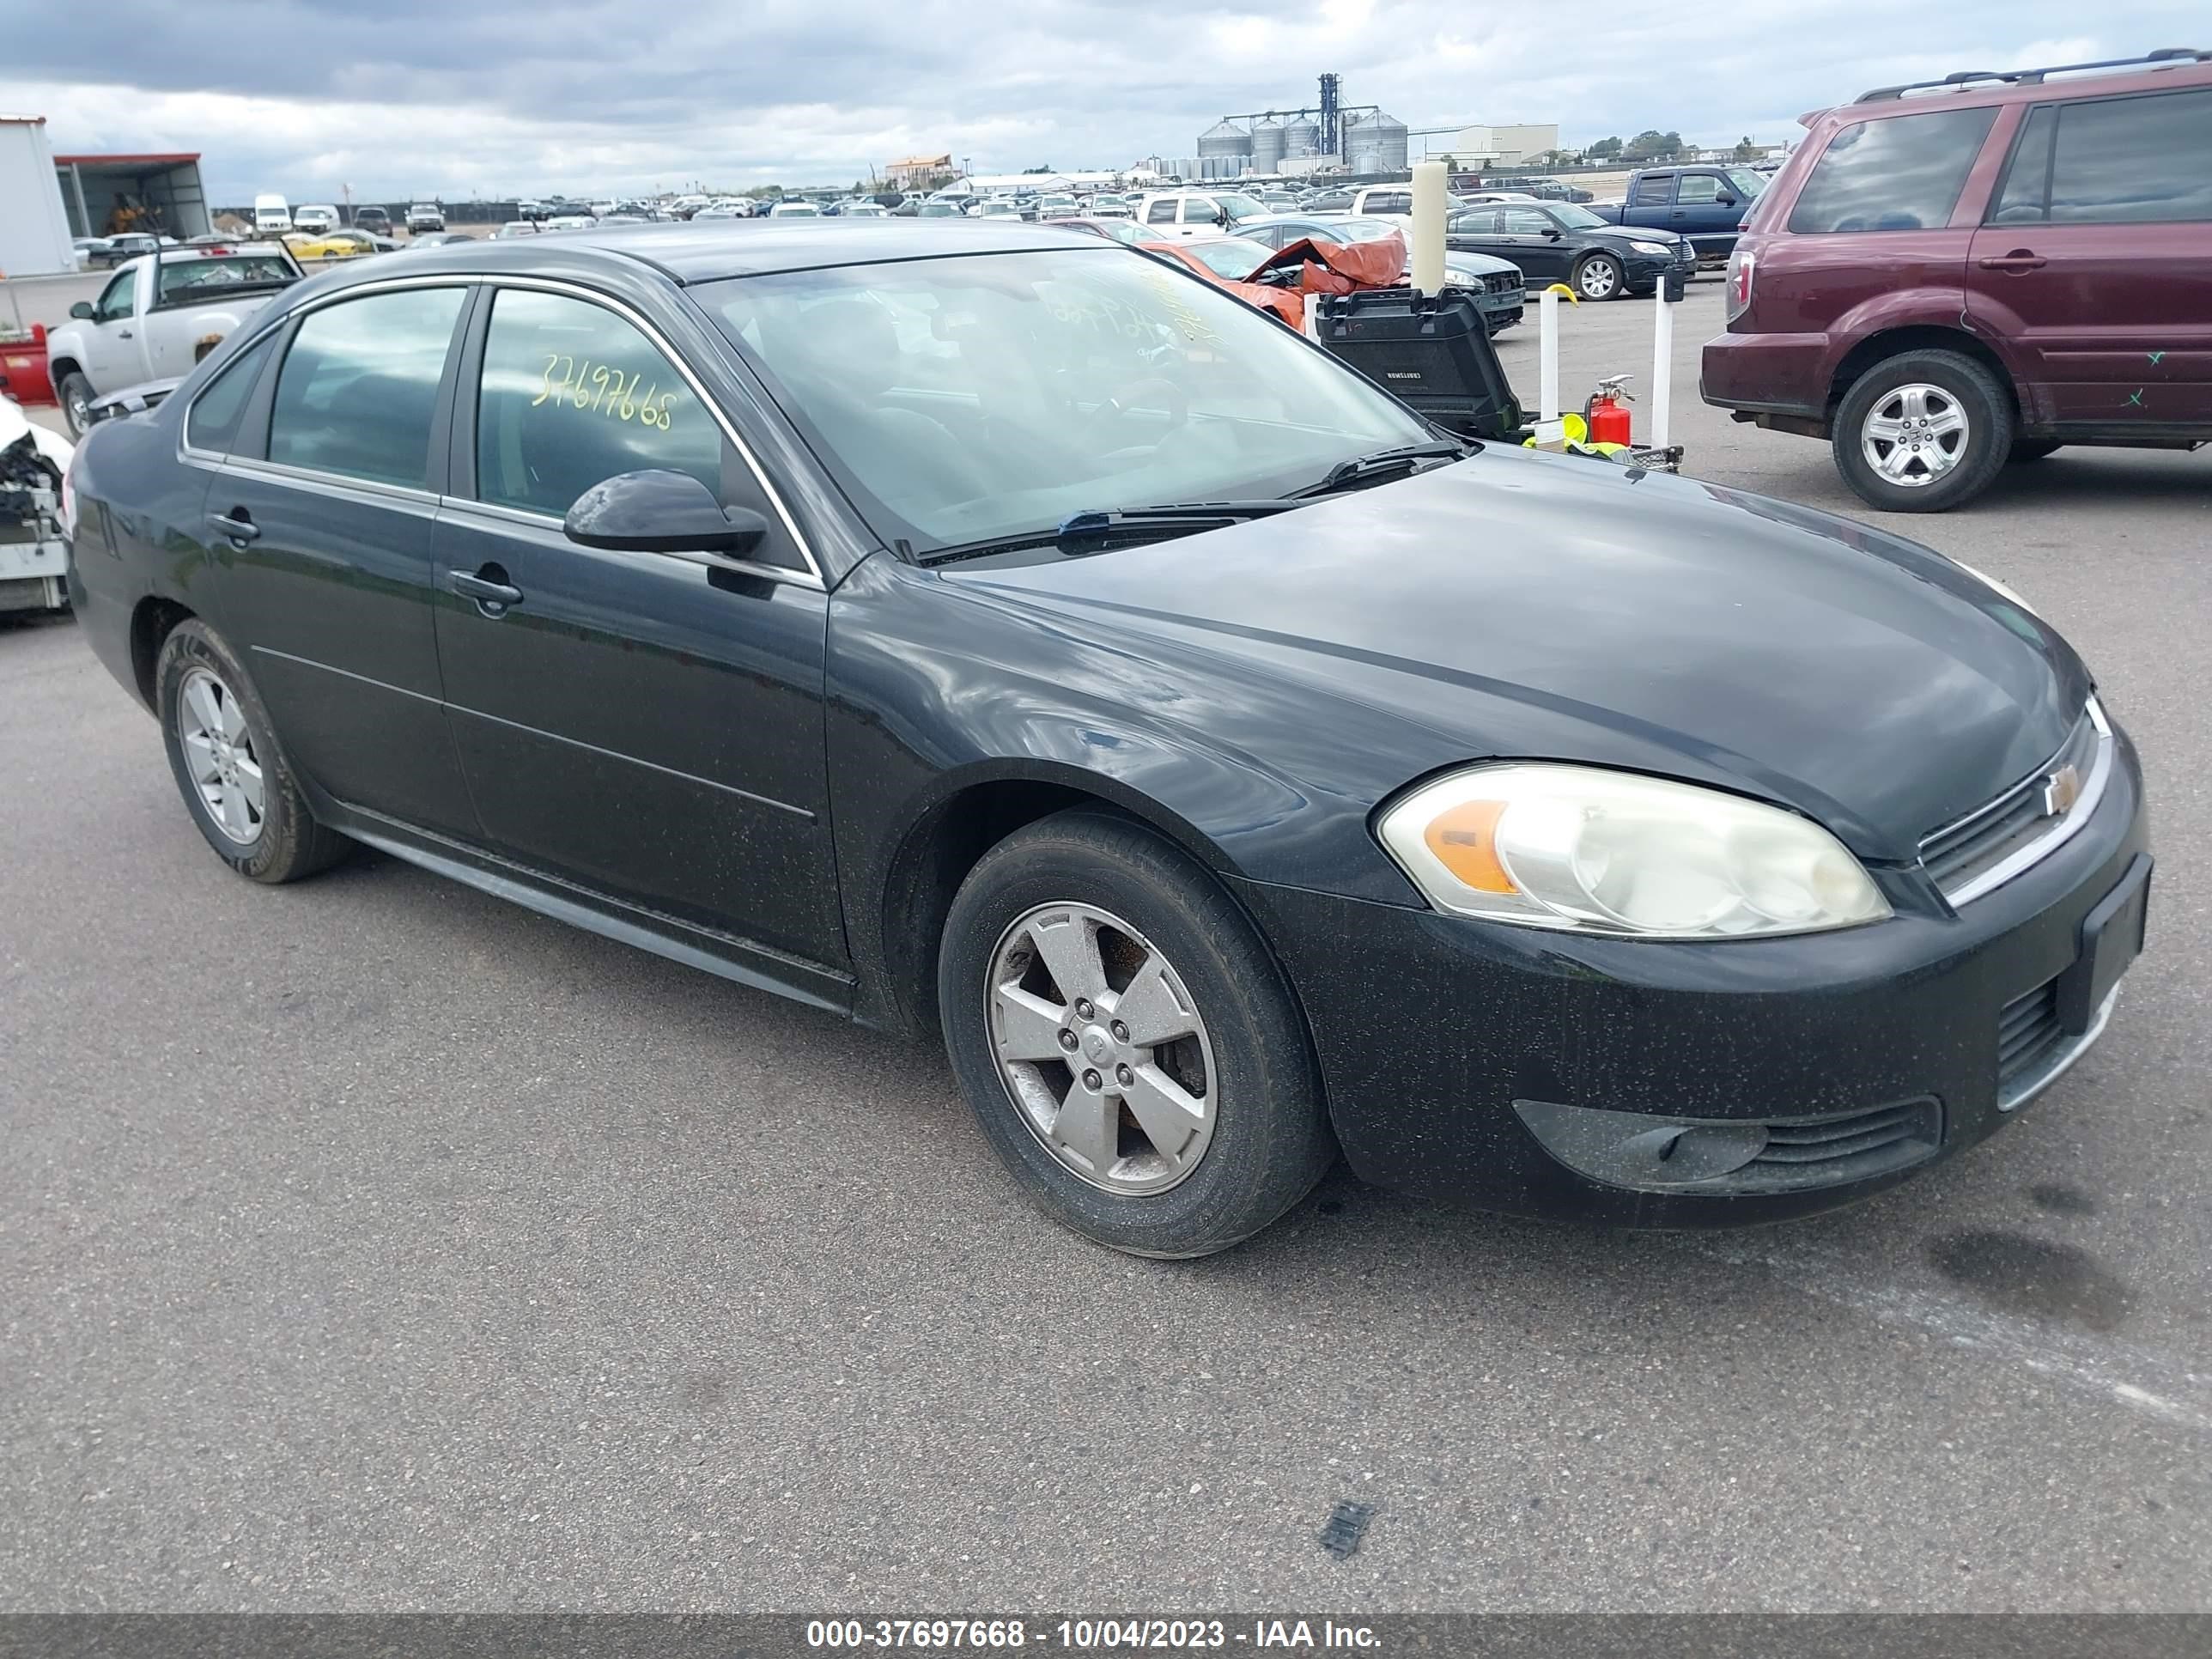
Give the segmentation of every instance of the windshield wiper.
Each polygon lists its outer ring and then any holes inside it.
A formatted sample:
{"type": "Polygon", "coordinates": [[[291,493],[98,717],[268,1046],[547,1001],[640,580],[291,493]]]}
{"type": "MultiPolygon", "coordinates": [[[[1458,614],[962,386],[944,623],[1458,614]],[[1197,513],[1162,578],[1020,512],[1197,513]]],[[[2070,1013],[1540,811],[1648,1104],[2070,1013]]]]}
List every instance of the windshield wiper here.
{"type": "Polygon", "coordinates": [[[1123,545],[1196,533],[1294,509],[1304,502],[1287,498],[1161,504],[1126,509],[1087,509],[1071,514],[1055,526],[936,550],[921,557],[920,563],[929,566],[1050,545],[1069,555],[1102,550],[1109,545],[1123,545]]]}
{"type": "Polygon", "coordinates": [[[1459,459],[1474,453],[1477,447],[1471,441],[1440,440],[1388,448],[1340,463],[1316,483],[1293,491],[1285,500],[1297,501],[1377,481],[1389,474],[1413,470],[1425,459],[1459,459]]]}

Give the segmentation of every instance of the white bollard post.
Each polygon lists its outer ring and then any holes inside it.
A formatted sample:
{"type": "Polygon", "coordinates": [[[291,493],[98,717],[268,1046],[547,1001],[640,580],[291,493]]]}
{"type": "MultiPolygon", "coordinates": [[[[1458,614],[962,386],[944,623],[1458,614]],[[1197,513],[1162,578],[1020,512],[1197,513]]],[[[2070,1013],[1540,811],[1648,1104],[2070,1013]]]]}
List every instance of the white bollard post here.
{"type": "Polygon", "coordinates": [[[1548,288],[1539,294],[1540,356],[1540,422],[1554,422],[1560,417],[1558,332],[1559,294],[1548,288]]]}
{"type": "Polygon", "coordinates": [[[1447,169],[1441,161],[1422,161],[1413,167],[1413,222],[1411,254],[1413,286],[1423,294],[1435,295],[1444,286],[1447,189],[1447,169]]]}
{"type": "Polygon", "coordinates": [[[1673,312],[1668,298],[1666,280],[1662,277],[1656,288],[1650,418],[1651,425],[1650,448],[1664,449],[1669,445],[1669,432],[1673,344],[1673,312]]]}
{"type": "Polygon", "coordinates": [[[1308,292],[1304,297],[1304,331],[1307,337],[1318,341],[1320,337],[1318,327],[1318,313],[1320,295],[1308,292]]]}

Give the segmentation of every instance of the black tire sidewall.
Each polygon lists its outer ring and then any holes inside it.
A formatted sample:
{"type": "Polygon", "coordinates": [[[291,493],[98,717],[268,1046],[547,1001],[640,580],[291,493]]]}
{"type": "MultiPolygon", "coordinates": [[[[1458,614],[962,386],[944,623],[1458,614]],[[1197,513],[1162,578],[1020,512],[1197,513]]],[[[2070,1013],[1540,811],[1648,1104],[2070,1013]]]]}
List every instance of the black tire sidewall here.
{"type": "Polygon", "coordinates": [[[1572,270],[1571,283],[1579,298],[1604,303],[1622,297],[1626,290],[1625,266],[1621,261],[1612,254],[1601,252],[1583,254],[1572,270]],[[1610,266],[1613,272],[1613,284],[1606,295],[1599,296],[1589,295],[1583,287],[1585,273],[1592,267],[1601,264],[1610,266]]]}
{"type": "Polygon", "coordinates": [[[197,827],[216,854],[238,872],[258,882],[281,882],[303,872],[317,854],[318,827],[309,815],[258,694],[240,662],[221,637],[195,619],[180,623],[164,641],[156,663],[156,706],[165,746],[177,785],[197,827]],[[264,776],[264,811],[261,832],[251,845],[234,842],[215,823],[189,773],[180,742],[179,706],[185,676],[194,666],[204,668],[219,678],[240,705],[264,776]]]}
{"type": "Polygon", "coordinates": [[[2005,387],[1984,365],[1962,354],[1941,349],[1905,352],[1879,363],[1853,382],[1839,404],[1831,442],[1837,470],[1856,495],[1878,509],[1898,512],[1941,512],[1962,504],[1984,493],[2008,461],[2017,422],[2012,403],[2005,387]],[[1968,452],[1949,474],[1934,483],[1911,488],[1892,484],[1876,473],[1863,455],[1861,434],[1864,421],[1874,406],[1896,386],[1917,381],[1939,386],[1966,408],[1969,422],[1968,452]]]}
{"type": "Polygon", "coordinates": [[[1274,960],[1232,899],[1196,862],[1146,828],[1111,814],[1074,811],[1045,820],[1010,837],[981,860],[953,902],[939,953],[939,1009],[951,1065],[986,1138],[1038,1208],[1092,1240],[1129,1253],[1160,1257],[1193,1257],[1230,1247],[1265,1227],[1308,1192],[1336,1157],[1317,1068],[1295,1003],[1274,960]],[[1091,902],[1126,920],[1168,957],[1204,1017],[1214,1061],[1215,1129],[1197,1169],[1167,1192],[1139,1197],[1114,1195],[1084,1182],[1048,1152],[1028,1127],[1002,1081],[989,1031],[984,988],[992,955],[1006,927],[1036,906],[1064,902],[1091,902]]]}

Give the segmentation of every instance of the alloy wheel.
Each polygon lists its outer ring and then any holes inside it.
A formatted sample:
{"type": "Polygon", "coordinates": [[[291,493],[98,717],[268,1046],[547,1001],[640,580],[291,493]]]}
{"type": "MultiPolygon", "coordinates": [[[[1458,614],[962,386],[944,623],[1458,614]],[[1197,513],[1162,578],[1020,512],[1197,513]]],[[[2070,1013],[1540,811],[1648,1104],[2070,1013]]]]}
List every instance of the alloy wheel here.
{"type": "Polygon", "coordinates": [[[1965,457],[1972,432],[1964,408],[1956,396],[1941,386],[1915,382],[1896,387],[1880,398],[1869,409],[1862,427],[1861,448],[1868,465],[1886,482],[1904,488],[1922,488],[1948,476],[1965,457]]]}
{"type": "Polygon", "coordinates": [[[1585,262],[1578,275],[1578,283],[1583,297],[1595,301],[1602,301],[1611,297],[1620,280],[1619,272],[1610,260],[1603,258],[1595,258],[1585,262]]]}
{"type": "Polygon", "coordinates": [[[1210,1038],[1190,993],[1166,957],[1126,921],[1098,907],[1066,902],[1035,907],[1007,927],[992,953],[985,988],[990,1036],[1008,1097],[1030,1132],[1069,1172],[1115,1196],[1139,1196],[1164,1192],[1191,1175],[1204,1155],[1215,1127],[1218,1081],[1210,1038]]]}
{"type": "Polygon", "coordinates": [[[262,763],[239,701],[220,678],[202,666],[187,670],[178,690],[178,734],[188,774],[209,817],[226,838],[241,846],[251,846],[260,836],[266,810],[265,781],[262,763]]]}

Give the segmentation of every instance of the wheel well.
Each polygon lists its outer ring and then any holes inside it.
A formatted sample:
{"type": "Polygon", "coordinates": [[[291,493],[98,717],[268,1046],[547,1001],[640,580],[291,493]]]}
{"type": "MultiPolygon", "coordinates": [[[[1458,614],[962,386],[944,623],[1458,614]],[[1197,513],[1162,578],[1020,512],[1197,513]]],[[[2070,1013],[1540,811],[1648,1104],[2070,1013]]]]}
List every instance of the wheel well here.
{"type": "Polygon", "coordinates": [[[1960,330],[1936,325],[1917,325],[1888,330],[1869,337],[1854,346],[1838,366],[1828,394],[1827,410],[1832,421],[1853,382],[1883,362],[1904,352],[1923,349],[1948,350],[1972,358],[1989,368],[2013,399],[2015,415],[2020,412],[2018,393],[2007,365],[1985,343],[1960,330]]]}
{"type": "Polygon", "coordinates": [[[174,628],[194,615],[186,607],[160,597],[142,600],[132,613],[130,636],[134,677],[142,699],[150,709],[155,707],[155,671],[162,644],[174,628]]]}
{"type": "Polygon", "coordinates": [[[64,357],[54,360],[50,366],[50,382],[58,388],[62,379],[69,374],[82,372],[80,367],[75,360],[64,357]]]}

